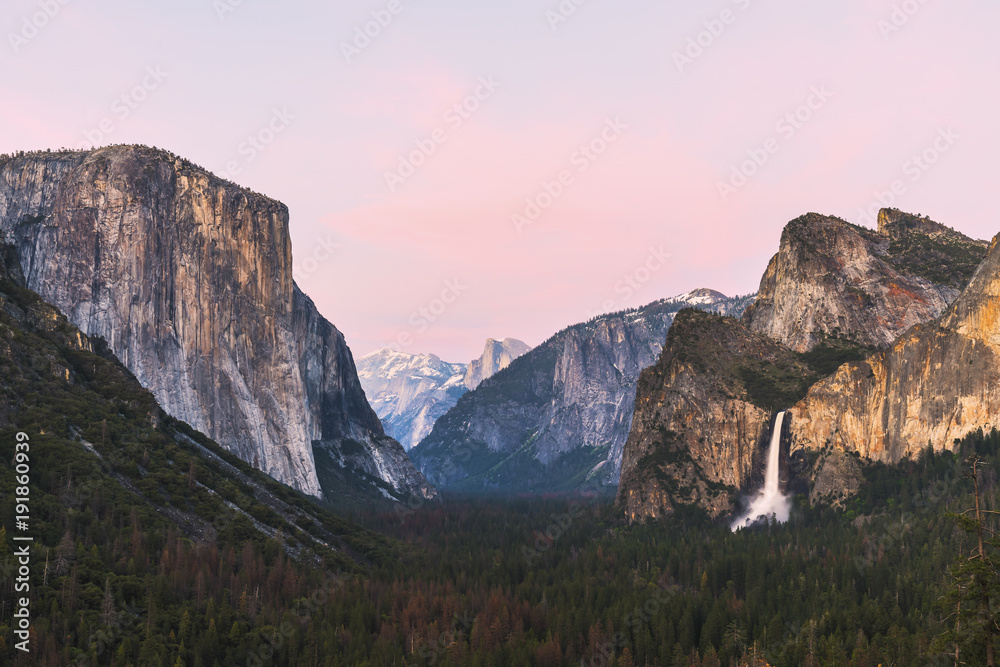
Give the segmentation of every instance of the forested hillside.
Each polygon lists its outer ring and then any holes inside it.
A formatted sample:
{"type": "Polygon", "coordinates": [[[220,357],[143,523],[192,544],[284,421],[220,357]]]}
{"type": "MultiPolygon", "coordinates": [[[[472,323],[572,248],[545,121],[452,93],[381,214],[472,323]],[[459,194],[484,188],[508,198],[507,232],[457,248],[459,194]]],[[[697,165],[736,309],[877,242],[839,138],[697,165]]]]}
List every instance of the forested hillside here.
{"type": "MultiPolygon", "coordinates": [[[[53,308],[23,286],[12,252],[0,248],[0,460],[13,462],[18,432],[28,435],[30,470],[28,535],[33,538],[30,551],[31,654],[14,650],[13,615],[17,569],[10,535],[0,527],[0,662],[22,665],[245,665],[277,644],[299,656],[314,654],[325,640],[318,634],[324,625],[305,621],[325,616],[327,597],[383,557],[397,560],[396,545],[328,513],[301,494],[261,474],[186,425],[168,417],[98,339],[90,341],[53,308]]],[[[15,475],[12,465],[0,469],[0,512],[6,526],[15,513],[15,475]]]]}

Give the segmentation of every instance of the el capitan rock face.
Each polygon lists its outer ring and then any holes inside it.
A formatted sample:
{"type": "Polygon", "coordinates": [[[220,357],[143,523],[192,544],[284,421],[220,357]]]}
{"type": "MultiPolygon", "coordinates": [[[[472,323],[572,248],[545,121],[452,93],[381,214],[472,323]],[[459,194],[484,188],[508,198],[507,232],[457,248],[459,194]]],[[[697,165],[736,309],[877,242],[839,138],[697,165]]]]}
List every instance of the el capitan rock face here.
{"type": "Polygon", "coordinates": [[[322,496],[314,459],[314,445],[337,454],[344,442],[353,442],[366,452],[358,456],[386,483],[402,495],[434,496],[435,491],[416,473],[401,447],[386,437],[358,382],[353,359],[341,333],[323,317],[292,281],[287,209],[283,204],[226,182],[183,160],[154,149],[126,146],[84,152],[40,153],[0,160],[0,233],[18,252],[28,286],[63,311],[86,335],[104,337],[113,352],[153,394],[168,413],[187,422],[271,476],[312,495],[322,496]]]}
{"type": "Polygon", "coordinates": [[[936,450],[951,449],[954,440],[979,427],[1000,427],[1000,235],[991,243],[988,255],[960,297],[940,319],[920,325],[904,335],[887,350],[862,361],[844,365],[835,374],[812,387],[805,398],[789,411],[793,446],[817,450],[828,445],[836,449],[855,451],[868,458],[889,462],[914,455],[929,446],[936,450]]]}
{"type": "Polygon", "coordinates": [[[973,240],[930,220],[885,209],[879,214],[879,232],[852,225],[837,218],[811,213],[790,222],[782,233],[779,252],[772,258],[761,281],[758,298],[744,315],[744,323],[753,331],[764,334],[801,353],[813,349],[830,336],[842,336],[866,346],[885,348],[912,326],[938,317],[957,296],[985,253],[986,242],[973,240]]]}

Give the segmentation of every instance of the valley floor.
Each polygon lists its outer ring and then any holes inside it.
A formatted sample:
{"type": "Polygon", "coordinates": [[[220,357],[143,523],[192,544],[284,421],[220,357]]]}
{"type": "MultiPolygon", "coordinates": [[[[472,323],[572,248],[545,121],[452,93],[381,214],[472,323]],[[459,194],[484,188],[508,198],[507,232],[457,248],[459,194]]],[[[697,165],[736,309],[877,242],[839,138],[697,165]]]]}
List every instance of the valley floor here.
{"type": "MultiPolygon", "coordinates": [[[[356,514],[352,523],[325,522],[341,536],[342,549],[311,562],[288,557],[279,545],[298,530],[289,524],[270,538],[240,520],[204,538],[188,538],[150,508],[127,511],[127,494],[111,479],[95,482],[80,503],[64,470],[39,454],[39,464],[52,472],[39,479],[42,540],[33,562],[35,654],[17,657],[11,664],[144,666],[309,665],[653,666],[951,664],[956,642],[966,664],[985,664],[975,602],[963,601],[962,635],[953,637],[956,581],[971,581],[951,565],[976,544],[949,513],[974,508],[972,481],[966,476],[965,457],[976,452],[985,459],[978,476],[983,509],[1000,509],[1000,433],[969,436],[958,454],[925,455],[897,466],[868,465],[862,490],[843,508],[809,507],[804,496],[797,497],[788,524],[732,533],[726,520],[712,521],[694,509],[648,525],[627,525],[609,498],[530,497],[502,500],[485,497],[451,497],[415,511],[356,514]]],[[[73,458],[53,444],[50,456],[70,460],[76,481],[98,460],[80,449],[73,458]]],[[[3,598],[12,591],[14,567],[4,539],[0,546],[3,598]]],[[[0,650],[14,656],[10,606],[0,619],[0,650]]],[[[995,599],[1000,582],[984,568],[974,582],[995,599]]],[[[10,510],[12,474],[4,470],[0,512],[10,510]]],[[[990,564],[997,563],[998,543],[986,544],[990,564]]],[[[207,469],[198,478],[213,481],[207,469]]]]}
{"type": "MultiPolygon", "coordinates": [[[[879,465],[866,468],[867,483],[846,509],[812,508],[799,496],[788,524],[733,534],[724,522],[713,522],[694,512],[655,524],[627,526],[606,500],[558,498],[501,501],[485,498],[450,498],[440,507],[401,517],[390,513],[358,518],[365,526],[395,536],[414,548],[408,560],[374,567],[364,589],[337,599],[333,614],[342,653],[339,664],[494,665],[653,665],[666,666],[751,664],[806,665],[952,664],[955,646],[946,634],[956,620],[945,595],[952,585],[951,564],[974,544],[949,514],[975,506],[963,458],[975,449],[990,461],[979,473],[984,506],[994,510],[1000,503],[996,461],[1000,435],[968,437],[961,455],[927,455],[894,467],[879,465]]],[[[964,637],[962,657],[969,664],[984,664],[976,637],[964,637]]]]}

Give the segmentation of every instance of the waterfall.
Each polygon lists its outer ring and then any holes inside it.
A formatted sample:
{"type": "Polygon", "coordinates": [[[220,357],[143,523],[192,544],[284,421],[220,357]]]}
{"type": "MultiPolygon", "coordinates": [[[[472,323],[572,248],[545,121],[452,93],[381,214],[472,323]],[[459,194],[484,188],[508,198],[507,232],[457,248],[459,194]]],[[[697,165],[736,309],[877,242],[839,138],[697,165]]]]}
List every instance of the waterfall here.
{"type": "Polygon", "coordinates": [[[732,530],[734,531],[752,524],[762,516],[780,523],[787,521],[789,514],[790,506],[789,499],[781,493],[779,481],[780,447],[781,431],[785,412],[778,412],[771,437],[765,473],[765,484],[751,503],[747,511],[732,523],[732,530]]]}

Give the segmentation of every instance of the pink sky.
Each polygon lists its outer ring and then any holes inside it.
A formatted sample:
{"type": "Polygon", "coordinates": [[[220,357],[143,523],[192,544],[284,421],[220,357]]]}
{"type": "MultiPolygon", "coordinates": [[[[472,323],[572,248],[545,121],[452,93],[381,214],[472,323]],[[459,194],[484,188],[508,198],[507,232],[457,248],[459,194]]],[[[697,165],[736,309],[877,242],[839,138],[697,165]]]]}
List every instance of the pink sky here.
{"type": "Polygon", "coordinates": [[[862,223],[860,211],[898,179],[903,189],[895,204],[985,239],[1000,231],[991,210],[1000,137],[996,128],[999,8],[979,2],[730,0],[673,2],[588,0],[553,30],[549,21],[560,0],[493,3],[421,0],[336,3],[186,0],[165,4],[70,1],[43,15],[45,2],[10,0],[0,11],[5,43],[0,48],[0,152],[80,145],[108,120],[113,127],[97,143],[142,143],[166,148],[218,173],[238,165],[234,180],[288,204],[300,285],[346,336],[356,356],[404,340],[407,352],[433,352],[453,362],[479,355],[485,338],[517,337],[533,345],[596,312],[635,306],[703,286],[734,294],[754,291],[786,221],[811,210],[862,223]],[[385,28],[348,62],[341,47],[376,13],[399,9],[385,28]],[[385,177],[418,143],[436,146],[413,174],[389,186],[385,177]],[[268,126],[276,110],[294,116],[253,159],[241,143],[268,126]],[[723,202],[717,185],[753,154],[764,164],[723,202]],[[519,232],[511,218],[540,196],[549,206],[519,232]],[[676,56],[699,38],[707,46],[679,71],[676,56]],[[591,159],[579,150],[591,142],[604,153],[591,159]],[[922,168],[910,159],[927,151],[934,162],[922,168]],[[462,115],[450,110],[478,90],[462,115]],[[796,110],[805,121],[777,125],[796,110]]]}

